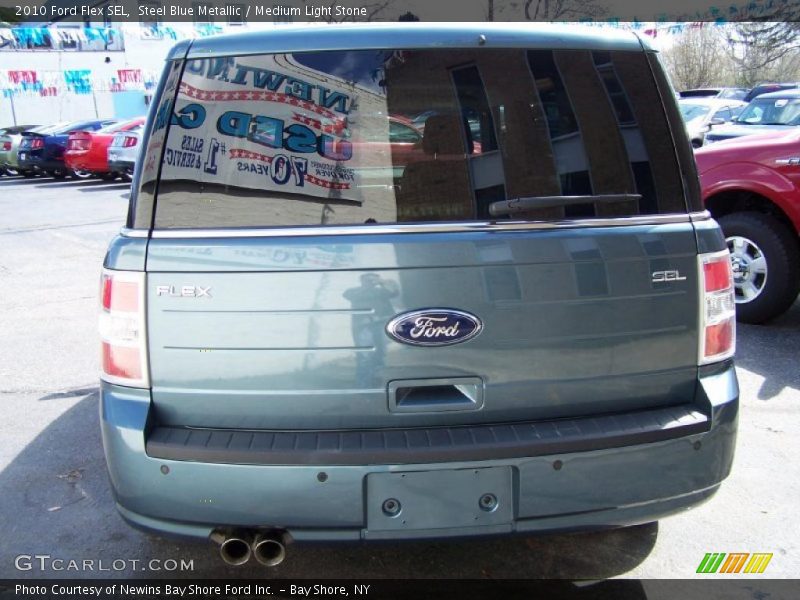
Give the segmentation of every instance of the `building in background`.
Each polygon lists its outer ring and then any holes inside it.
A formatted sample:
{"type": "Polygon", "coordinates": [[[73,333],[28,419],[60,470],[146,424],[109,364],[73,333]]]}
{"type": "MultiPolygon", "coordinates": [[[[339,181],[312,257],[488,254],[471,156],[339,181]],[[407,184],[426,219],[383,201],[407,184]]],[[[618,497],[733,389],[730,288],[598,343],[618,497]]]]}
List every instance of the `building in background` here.
{"type": "MultiPolygon", "coordinates": [[[[114,21],[107,18],[100,21],[32,18],[28,21],[14,25],[0,23],[0,127],[24,123],[56,122],[92,118],[127,118],[145,114],[162,69],[166,53],[179,40],[213,35],[250,28],[262,28],[291,23],[291,19],[281,15],[272,22],[247,23],[244,18],[232,17],[221,20],[203,16],[192,22],[174,23],[150,17],[131,22],[114,21]]],[[[88,5],[98,7],[117,4],[116,0],[81,2],[73,0],[49,0],[42,5],[48,15],[52,6],[88,5]]],[[[210,6],[237,5],[236,0],[213,1],[209,0],[192,4],[210,6]]],[[[138,4],[153,7],[162,5],[156,0],[140,0],[138,4]]]]}

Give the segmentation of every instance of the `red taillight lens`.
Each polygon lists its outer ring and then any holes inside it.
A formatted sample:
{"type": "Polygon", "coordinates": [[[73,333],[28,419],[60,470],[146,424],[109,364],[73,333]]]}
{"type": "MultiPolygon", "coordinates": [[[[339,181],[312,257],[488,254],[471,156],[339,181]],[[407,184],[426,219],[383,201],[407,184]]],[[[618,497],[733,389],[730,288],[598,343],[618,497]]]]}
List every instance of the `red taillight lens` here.
{"type": "Polygon", "coordinates": [[[142,376],[142,365],[137,348],[114,345],[104,341],[102,343],[102,370],[107,379],[112,377],[117,379],[116,383],[122,383],[128,385],[132,385],[129,380],[141,380],[142,376]]]}
{"type": "Polygon", "coordinates": [[[728,356],[733,353],[728,351],[734,348],[735,336],[735,319],[731,318],[717,324],[707,326],[705,330],[705,357],[717,357],[716,360],[720,360],[719,355],[724,355],[728,356]]]}
{"type": "Polygon", "coordinates": [[[728,250],[716,253],[699,255],[699,272],[701,276],[701,326],[699,363],[704,364],[720,361],[733,355],[735,351],[735,306],[733,280],[729,251],[728,250]]]}
{"type": "Polygon", "coordinates": [[[81,151],[90,149],[91,143],[91,135],[84,133],[76,133],[71,135],[68,141],[67,150],[76,150],[81,151]]]}
{"type": "Polygon", "coordinates": [[[716,257],[714,254],[703,262],[703,273],[705,292],[709,293],[726,290],[732,287],[733,283],[732,278],[732,270],[729,256],[716,257]]]}
{"type": "Polygon", "coordinates": [[[31,149],[39,149],[44,147],[44,140],[41,138],[37,138],[32,139],[30,146],[31,149]]]}
{"type": "Polygon", "coordinates": [[[102,355],[102,379],[113,383],[135,387],[147,387],[149,383],[147,370],[143,299],[145,277],[143,273],[112,271],[107,270],[102,273],[101,284],[101,304],[100,327],[102,355]]]}
{"type": "Polygon", "coordinates": [[[139,140],[135,137],[131,136],[126,136],[124,139],[122,146],[125,147],[133,147],[137,145],[138,141],[139,140]]]}
{"type": "Polygon", "coordinates": [[[2,147],[3,151],[7,151],[11,150],[12,144],[10,141],[4,141],[2,145],[2,147]]]}

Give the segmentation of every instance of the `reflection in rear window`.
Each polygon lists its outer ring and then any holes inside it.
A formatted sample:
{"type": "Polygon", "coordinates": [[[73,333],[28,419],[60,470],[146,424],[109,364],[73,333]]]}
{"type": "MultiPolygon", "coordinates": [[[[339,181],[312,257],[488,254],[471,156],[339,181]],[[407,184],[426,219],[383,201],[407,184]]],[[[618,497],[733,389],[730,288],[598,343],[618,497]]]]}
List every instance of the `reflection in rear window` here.
{"type": "Polygon", "coordinates": [[[619,201],[593,202],[532,209],[496,218],[541,220],[686,212],[681,179],[669,126],[646,55],[641,52],[596,52],[576,50],[473,49],[343,51],[199,59],[186,62],[163,154],[155,223],[156,228],[297,226],[475,220],[488,220],[492,203],[508,199],[545,196],[626,194],[619,201]]]}

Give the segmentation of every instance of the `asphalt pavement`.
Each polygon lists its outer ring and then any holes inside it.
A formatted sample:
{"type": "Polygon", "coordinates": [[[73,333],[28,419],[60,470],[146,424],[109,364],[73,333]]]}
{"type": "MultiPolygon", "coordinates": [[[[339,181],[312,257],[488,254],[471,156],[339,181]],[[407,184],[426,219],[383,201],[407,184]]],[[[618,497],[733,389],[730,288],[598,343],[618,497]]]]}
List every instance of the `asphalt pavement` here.
{"type": "Polygon", "coordinates": [[[0,178],[0,403],[0,524],[0,577],[104,577],[127,576],[213,577],[352,578],[534,578],[599,579],[613,577],[646,578],[691,578],[706,552],[773,552],[767,573],[771,577],[796,577],[800,570],[800,527],[796,518],[800,485],[800,301],[785,315],[766,326],[739,326],[737,361],[742,400],[738,446],[732,474],[710,502],[655,524],[604,532],[439,542],[291,545],[286,562],[270,570],[252,561],[244,567],[226,567],[211,544],[159,539],[129,528],[116,513],[107,479],[98,423],[98,382],[97,295],[100,269],[107,244],[123,224],[127,208],[128,186],[121,182],[4,178],[0,178]]]}

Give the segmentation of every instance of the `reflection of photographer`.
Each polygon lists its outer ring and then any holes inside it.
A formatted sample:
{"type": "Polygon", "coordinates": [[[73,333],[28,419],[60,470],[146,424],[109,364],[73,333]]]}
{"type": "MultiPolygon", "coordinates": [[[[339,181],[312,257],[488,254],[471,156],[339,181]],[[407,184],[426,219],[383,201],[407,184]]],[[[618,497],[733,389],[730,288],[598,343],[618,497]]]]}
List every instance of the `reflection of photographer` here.
{"type": "Polygon", "coordinates": [[[384,330],[387,320],[396,313],[391,301],[398,293],[398,285],[394,281],[383,279],[376,273],[365,273],[360,276],[361,285],[345,291],[343,295],[351,304],[353,309],[360,310],[371,309],[371,312],[352,315],[351,327],[355,346],[364,349],[356,353],[357,370],[356,377],[359,382],[367,385],[371,384],[375,369],[383,364],[387,340],[384,330]]]}

